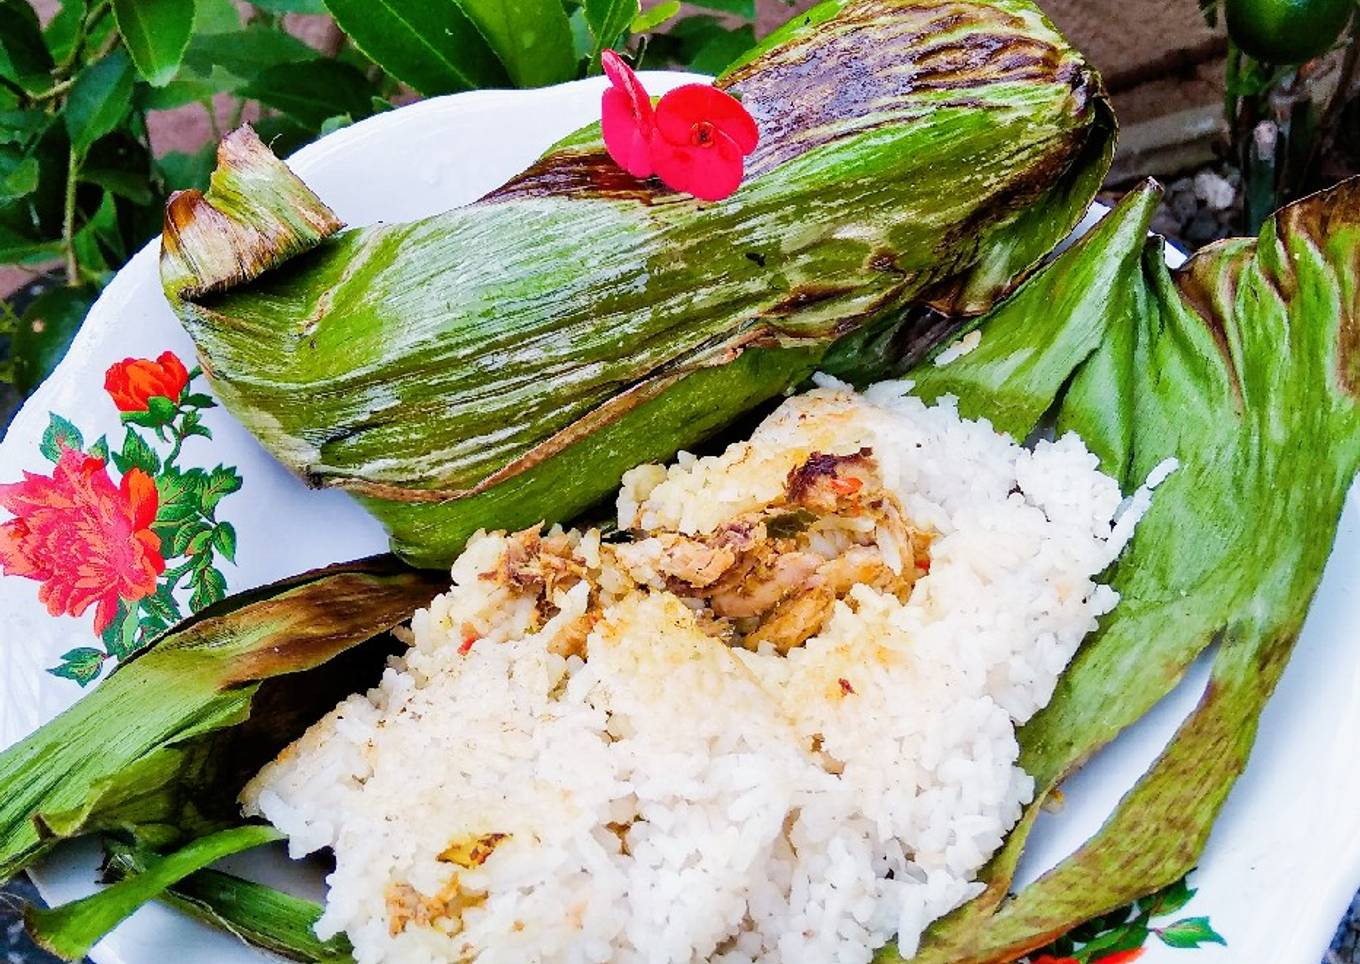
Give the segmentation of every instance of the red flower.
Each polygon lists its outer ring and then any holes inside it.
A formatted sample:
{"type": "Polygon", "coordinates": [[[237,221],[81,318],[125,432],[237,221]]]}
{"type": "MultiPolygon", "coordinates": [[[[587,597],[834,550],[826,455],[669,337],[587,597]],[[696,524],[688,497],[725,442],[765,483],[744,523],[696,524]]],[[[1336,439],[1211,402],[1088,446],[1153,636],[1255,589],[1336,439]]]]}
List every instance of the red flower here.
{"type": "Polygon", "coordinates": [[[120,412],[129,413],[148,411],[150,398],[163,397],[178,403],[189,381],[188,372],[174,353],[165,350],[156,360],[127,358],[110,366],[105,375],[105,388],[120,412]]]}
{"type": "Polygon", "coordinates": [[[1080,964],[1076,958],[1066,957],[1059,958],[1048,955],[1045,955],[1032,959],[1031,964],[1080,964]]]}
{"type": "Polygon", "coordinates": [[[604,50],[601,63],[612,84],[602,95],[602,133],[609,155],[630,174],[640,178],[655,173],[667,186],[710,202],[727,197],[739,187],[744,171],[744,157],[756,148],[759,133],[752,117],[734,97],[713,87],[699,84],[684,85],[667,92],[654,107],[636,75],[613,50],[604,50]]]}
{"type": "Polygon", "coordinates": [[[649,97],[635,74],[614,51],[606,49],[601,54],[602,66],[612,85],[602,94],[602,134],[609,154],[618,164],[635,177],[644,178],[653,174],[650,143],[655,129],[653,108],[649,97]]]}
{"type": "Polygon", "coordinates": [[[0,526],[0,566],[6,574],[40,580],[39,598],[51,614],[80,616],[94,603],[94,630],[100,634],[113,621],[120,599],[134,601],[155,592],[157,578],[165,569],[158,536],[150,529],[160,501],[154,481],[139,469],[131,468],[115,488],[102,460],[75,449],[63,450],[51,477],[25,472],[23,482],[0,485],[0,505],[15,516],[0,526]]]}

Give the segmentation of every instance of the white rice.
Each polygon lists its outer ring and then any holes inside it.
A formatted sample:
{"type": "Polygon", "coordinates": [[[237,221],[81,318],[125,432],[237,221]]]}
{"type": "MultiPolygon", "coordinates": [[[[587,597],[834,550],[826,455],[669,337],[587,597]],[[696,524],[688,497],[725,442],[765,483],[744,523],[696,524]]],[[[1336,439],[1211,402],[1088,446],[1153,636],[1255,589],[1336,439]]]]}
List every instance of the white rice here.
{"type": "MultiPolygon", "coordinates": [[[[488,578],[509,543],[505,533],[478,534],[452,568],[453,588],[413,618],[411,648],[369,693],[350,697],[258,775],[242,796],[247,814],[261,814],[287,833],[295,856],[330,847],[337,860],[318,934],[348,933],[359,962],[686,961],[864,962],[895,935],[909,957],[927,924],[981,891],[973,879],[1032,797],[1032,779],[1018,767],[1015,728],[1043,706],[1081,640],[1116,603],[1115,592],[1092,581],[1117,555],[1148,499],[1145,490],[1129,504],[1075,435],[1027,450],[981,421],[961,420],[950,398],[930,407],[887,382],[859,394],[831,386],[789,400],[746,441],[715,457],[638,468],[626,475],[617,503],[622,528],[702,534],[780,499],[788,473],[815,452],[847,455],[868,447],[911,524],[934,531],[929,567],[906,601],[860,584],[839,601],[818,634],[786,655],[731,646],[701,630],[694,607],[647,573],[654,540],[640,538],[625,550],[602,546],[596,531],[567,536],[590,578],[558,594],[550,621],[536,626],[534,597],[488,578]],[[591,604],[603,607],[587,640],[588,658],[556,656],[554,648],[591,604]],[[477,841],[485,861],[466,858],[477,841]]],[[[904,550],[882,529],[854,537],[876,541],[885,565],[902,567],[904,550]]],[[[829,528],[808,539],[848,539],[829,528]]]]}

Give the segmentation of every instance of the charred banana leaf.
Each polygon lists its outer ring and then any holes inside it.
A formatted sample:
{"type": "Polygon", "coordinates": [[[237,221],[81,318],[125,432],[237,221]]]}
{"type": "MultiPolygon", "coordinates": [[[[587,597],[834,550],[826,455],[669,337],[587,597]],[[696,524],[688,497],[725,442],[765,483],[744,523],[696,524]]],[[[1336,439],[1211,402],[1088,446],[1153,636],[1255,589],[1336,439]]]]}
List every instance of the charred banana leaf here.
{"type": "Polygon", "coordinates": [[[336,566],[232,597],[180,624],[56,718],[0,755],[0,880],[8,879],[59,841],[97,830],[123,830],[156,847],[240,823],[234,796],[250,775],[344,696],[380,674],[383,652],[354,648],[405,621],[448,583],[434,574],[410,569],[388,557],[336,566]]]}
{"type": "Polygon", "coordinates": [[[359,497],[391,531],[394,549],[414,565],[446,565],[478,526],[514,527],[569,518],[610,492],[627,467],[665,459],[806,377],[835,342],[894,323],[909,304],[928,303],[954,314],[980,314],[1065,235],[1085,211],[1108,166],[1115,127],[1099,78],[1033,5],[1022,0],[834,0],[798,17],[718,81],[750,110],[762,134],[740,191],[711,205],[631,177],[608,159],[595,124],[564,140],[526,171],[474,204],[417,222],[348,229],[246,130],[226,139],[209,192],[181,192],[167,205],[162,278],[221,399],[273,454],[312,485],[342,487],[359,497]]]}

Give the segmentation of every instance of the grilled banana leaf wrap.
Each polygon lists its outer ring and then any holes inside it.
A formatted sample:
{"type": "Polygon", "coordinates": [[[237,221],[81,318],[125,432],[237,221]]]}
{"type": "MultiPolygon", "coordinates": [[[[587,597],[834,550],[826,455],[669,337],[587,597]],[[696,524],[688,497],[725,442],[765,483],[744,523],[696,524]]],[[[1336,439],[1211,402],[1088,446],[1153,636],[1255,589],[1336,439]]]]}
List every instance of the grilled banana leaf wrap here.
{"type": "Polygon", "coordinates": [[[226,138],[209,191],[178,193],[167,206],[161,267],[165,290],[191,335],[217,394],[273,455],[314,486],[338,486],[356,495],[389,529],[394,551],[416,566],[446,566],[475,529],[568,519],[611,492],[624,471],[645,460],[665,460],[810,375],[839,341],[839,373],[867,370],[873,353],[854,349],[901,321],[908,306],[928,303],[952,315],[980,314],[1058,243],[1081,218],[1109,166],[1115,124],[1099,78],[1032,4],[1020,0],[834,0],[798,17],[717,81],[754,116],[761,138],[737,193],[711,204],[629,175],[606,154],[597,123],[566,138],[523,173],[474,203],[420,221],[343,230],[332,212],[246,129],[226,138]]]}

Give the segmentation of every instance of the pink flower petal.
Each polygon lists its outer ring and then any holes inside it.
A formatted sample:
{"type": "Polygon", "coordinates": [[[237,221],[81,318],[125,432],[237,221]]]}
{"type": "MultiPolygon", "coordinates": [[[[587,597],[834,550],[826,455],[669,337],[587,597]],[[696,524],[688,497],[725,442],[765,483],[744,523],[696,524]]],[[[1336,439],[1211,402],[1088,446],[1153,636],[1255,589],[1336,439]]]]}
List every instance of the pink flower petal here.
{"type": "Polygon", "coordinates": [[[649,176],[653,170],[649,146],[651,127],[650,122],[645,126],[640,122],[627,95],[617,88],[612,87],[605,90],[602,96],[601,115],[602,134],[608,153],[617,164],[635,177],[642,178],[649,176]]]}
{"type": "Polygon", "coordinates": [[[687,84],[671,90],[662,97],[655,110],[655,126],[664,140],[677,145],[690,143],[693,125],[706,121],[728,136],[741,155],[752,153],[758,142],[758,132],[755,122],[740,102],[728,94],[713,87],[699,84],[687,84]]]}
{"type": "Polygon", "coordinates": [[[672,144],[669,140],[654,139],[652,157],[656,172],[663,182],[673,189],[691,194],[700,200],[715,201],[720,200],[734,193],[740,185],[744,167],[741,149],[733,139],[721,130],[714,130],[708,143],[701,146],[672,144]]]}
{"type": "Polygon", "coordinates": [[[614,89],[621,91],[628,99],[634,113],[645,132],[650,136],[653,122],[653,109],[650,97],[632,69],[622,59],[615,51],[607,49],[601,53],[602,66],[614,89]]]}

